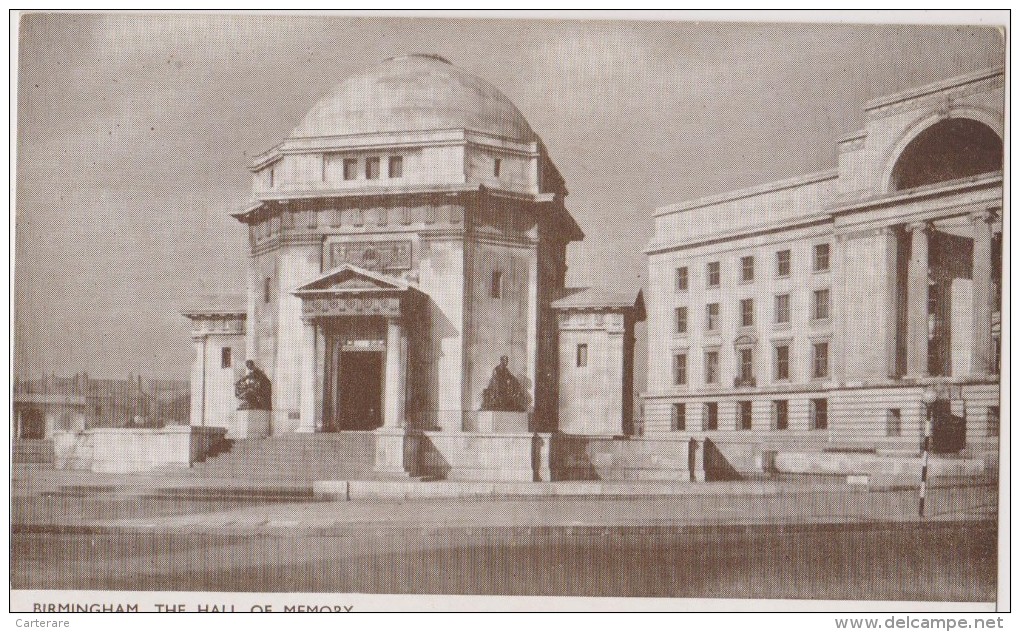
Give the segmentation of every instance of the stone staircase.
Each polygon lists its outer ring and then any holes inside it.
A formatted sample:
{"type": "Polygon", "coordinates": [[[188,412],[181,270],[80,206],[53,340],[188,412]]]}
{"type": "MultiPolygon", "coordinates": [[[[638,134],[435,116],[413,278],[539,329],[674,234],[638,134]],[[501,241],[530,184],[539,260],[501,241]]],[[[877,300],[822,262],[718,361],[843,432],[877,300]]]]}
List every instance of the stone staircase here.
{"type": "Polygon", "coordinates": [[[54,445],[52,440],[36,439],[16,439],[13,443],[13,447],[11,457],[12,464],[27,464],[41,466],[52,466],[54,462],[54,445]]]}
{"type": "Polygon", "coordinates": [[[251,439],[228,441],[225,450],[193,466],[189,471],[190,476],[220,479],[293,481],[298,482],[310,482],[318,480],[374,479],[383,477],[373,471],[375,455],[375,435],[371,432],[343,432],[334,433],[287,435],[262,439],[251,439]]]}

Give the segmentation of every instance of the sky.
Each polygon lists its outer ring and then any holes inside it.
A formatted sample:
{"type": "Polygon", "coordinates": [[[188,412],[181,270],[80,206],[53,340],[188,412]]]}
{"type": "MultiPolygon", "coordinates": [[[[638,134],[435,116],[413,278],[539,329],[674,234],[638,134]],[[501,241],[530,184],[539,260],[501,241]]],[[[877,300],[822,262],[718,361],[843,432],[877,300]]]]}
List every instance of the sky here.
{"type": "Polygon", "coordinates": [[[21,377],[87,371],[94,377],[148,376],[187,379],[192,353],[188,322],[179,312],[213,295],[243,294],[247,244],[245,227],[227,215],[250,200],[250,158],[282,141],[317,100],[343,79],[388,57],[415,52],[435,53],[494,84],[514,102],[543,140],[571,191],[566,203],[587,236],[568,250],[568,283],[635,290],[643,286],[648,264],[642,251],[652,234],[652,210],[658,206],[835,167],[835,141],[862,126],[862,106],[870,99],[1004,62],[1001,33],[988,27],[533,20],[326,16],[141,14],[126,15],[32,14],[21,17],[18,36],[14,318],[15,372],[21,377]]]}

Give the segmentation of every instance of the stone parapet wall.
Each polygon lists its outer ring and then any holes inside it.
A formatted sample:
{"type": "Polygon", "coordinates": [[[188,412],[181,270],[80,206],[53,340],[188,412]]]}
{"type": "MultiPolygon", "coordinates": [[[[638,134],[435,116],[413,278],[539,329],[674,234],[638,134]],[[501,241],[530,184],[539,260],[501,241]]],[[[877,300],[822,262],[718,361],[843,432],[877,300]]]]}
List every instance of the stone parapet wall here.
{"type": "Polygon", "coordinates": [[[54,435],[55,465],[57,469],[68,469],[110,473],[138,473],[190,468],[195,462],[201,461],[222,442],[226,433],[226,428],[178,426],[168,426],[163,428],[99,428],[75,432],[61,432],[54,435]]]}

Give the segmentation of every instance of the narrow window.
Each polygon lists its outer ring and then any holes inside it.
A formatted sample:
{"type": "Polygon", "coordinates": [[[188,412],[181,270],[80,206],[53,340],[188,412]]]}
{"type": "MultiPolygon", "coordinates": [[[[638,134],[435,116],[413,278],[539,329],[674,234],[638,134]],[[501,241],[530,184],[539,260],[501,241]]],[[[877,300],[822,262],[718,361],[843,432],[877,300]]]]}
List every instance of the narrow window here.
{"type": "Polygon", "coordinates": [[[887,436],[894,437],[901,436],[902,431],[901,422],[901,408],[887,409],[887,417],[886,432],[887,436]]]}
{"type": "Polygon", "coordinates": [[[402,156],[390,156],[388,162],[388,178],[401,178],[403,174],[403,163],[402,156]]]}
{"type": "Polygon", "coordinates": [[[705,354],[705,384],[719,384],[719,351],[707,351],[705,354]]]}
{"type": "Polygon", "coordinates": [[[753,282],[755,274],[754,256],[746,256],[741,258],[741,282],[753,282]]]}
{"type": "Polygon", "coordinates": [[[814,310],[813,317],[815,320],[828,319],[830,316],[830,293],[828,289],[814,291],[814,310]]]}
{"type": "Polygon", "coordinates": [[[343,162],[343,176],[345,181],[355,180],[357,177],[357,172],[358,160],[355,158],[346,158],[343,162]]]}
{"type": "Polygon", "coordinates": [[[749,327],[754,325],[754,316],[753,299],[749,298],[740,300],[741,326],[744,327],[749,327]]]}
{"type": "Polygon", "coordinates": [[[686,430],[686,408],[685,403],[673,403],[671,413],[671,431],[682,431],[686,430]]]}
{"type": "Polygon", "coordinates": [[[673,355],[673,379],[674,385],[681,386],[687,384],[687,357],[686,353],[678,353],[673,355]]]}
{"type": "Polygon", "coordinates": [[[496,178],[500,177],[501,173],[501,159],[495,158],[493,165],[493,173],[496,178]]]}
{"type": "Polygon", "coordinates": [[[820,342],[813,345],[813,372],[812,374],[814,378],[823,378],[828,377],[829,372],[828,363],[828,358],[829,348],[828,342],[820,342]]]}
{"type": "Polygon", "coordinates": [[[829,244],[818,244],[814,246],[814,271],[817,272],[825,271],[829,270],[830,264],[830,248],[829,244]]]}
{"type": "Polygon", "coordinates": [[[987,437],[998,437],[1000,434],[1000,406],[990,406],[987,411],[986,432],[987,437]]]}
{"type": "Polygon", "coordinates": [[[777,345],[775,348],[775,379],[778,381],[789,380],[789,345],[777,345]]]}
{"type": "Polygon", "coordinates": [[[376,157],[371,157],[366,159],[365,168],[365,174],[367,180],[380,179],[380,158],[376,157]]]}
{"type": "Polygon", "coordinates": [[[232,347],[221,347],[221,368],[227,369],[232,367],[232,347]]]}
{"type": "Polygon", "coordinates": [[[490,294],[491,298],[498,299],[502,297],[502,272],[498,270],[494,270],[491,274],[490,294]]]}
{"type": "Polygon", "coordinates": [[[321,160],[321,171],[320,175],[322,183],[327,181],[327,158],[326,154],[323,154],[321,160]]]}
{"type": "Polygon", "coordinates": [[[676,291],[688,291],[688,268],[685,266],[676,269],[676,291]]]}
{"type": "Polygon", "coordinates": [[[790,275],[791,265],[791,250],[784,250],[776,253],[776,271],[778,277],[787,277],[790,275]]]}
{"type": "Polygon", "coordinates": [[[788,400],[776,400],[772,402],[773,424],[773,430],[784,430],[788,429],[788,400]]]}
{"type": "Polygon", "coordinates": [[[702,426],[702,430],[706,431],[718,429],[718,402],[709,402],[704,404],[702,426]]]}
{"type": "Polygon", "coordinates": [[[775,322],[778,324],[788,324],[790,321],[790,294],[783,294],[775,296],[775,322]]]}
{"type": "Polygon", "coordinates": [[[738,417],[737,430],[751,430],[753,418],[752,411],[752,401],[740,401],[738,404],[738,417]]]}
{"type": "Polygon", "coordinates": [[[741,385],[749,386],[754,384],[754,375],[753,352],[751,348],[739,349],[739,377],[741,385]]]}
{"type": "Polygon", "coordinates": [[[269,187],[274,189],[275,185],[275,169],[270,169],[269,172],[269,187]]]}
{"type": "Polygon", "coordinates": [[[264,278],[263,295],[264,303],[269,303],[271,300],[271,278],[264,278]]]}
{"type": "Polygon", "coordinates": [[[827,429],[828,425],[827,406],[827,399],[812,399],[810,402],[810,408],[812,428],[816,430],[822,430],[827,429]]]}
{"type": "Polygon", "coordinates": [[[706,330],[710,332],[718,331],[719,327],[719,303],[711,303],[706,306],[706,330]]]}
{"type": "Polygon", "coordinates": [[[580,368],[587,367],[588,363],[588,346],[585,342],[577,345],[576,352],[576,366],[580,368]]]}
{"type": "Polygon", "coordinates": [[[682,306],[675,309],[675,332],[678,334],[687,334],[687,317],[688,315],[686,306],[682,306]]]}
{"type": "Polygon", "coordinates": [[[721,282],[721,269],[720,262],[711,262],[707,264],[707,287],[714,288],[719,287],[721,282]]]}

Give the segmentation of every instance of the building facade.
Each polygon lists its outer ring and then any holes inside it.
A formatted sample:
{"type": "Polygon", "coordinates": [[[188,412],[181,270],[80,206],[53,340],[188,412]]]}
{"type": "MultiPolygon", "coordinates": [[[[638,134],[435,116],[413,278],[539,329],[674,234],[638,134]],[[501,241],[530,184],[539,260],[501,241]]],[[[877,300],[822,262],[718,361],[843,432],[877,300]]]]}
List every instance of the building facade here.
{"type": "Polygon", "coordinates": [[[569,431],[611,436],[622,434],[632,417],[633,323],[643,316],[639,298],[564,286],[567,244],[584,236],[564,204],[566,185],[540,140],[518,109],[495,87],[431,54],[394,57],[343,82],[311,109],[284,142],[254,159],[252,202],[233,215],[248,231],[248,281],[246,305],[192,308],[183,314],[192,321],[195,356],[192,374],[192,425],[227,427],[229,438],[248,439],[268,435],[375,431],[378,466],[390,470],[421,468],[447,477],[452,462],[471,476],[532,479],[533,434],[558,431],[560,413],[566,410],[569,431]],[[252,361],[272,381],[272,409],[266,422],[253,425],[251,411],[238,411],[232,385],[245,373],[245,361],[252,361]],[[482,411],[484,390],[497,378],[506,383],[506,371],[524,394],[518,411],[482,411]],[[599,387],[585,401],[601,418],[580,421],[558,394],[579,379],[599,387]],[[570,339],[572,359],[579,345],[592,353],[582,366],[561,367],[561,335],[570,339]],[[420,449],[417,466],[399,462],[420,449]],[[589,328],[574,316],[593,314],[589,328]]]}
{"type": "Polygon", "coordinates": [[[648,344],[648,386],[644,394],[645,432],[647,436],[694,435],[768,444],[914,450],[927,431],[928,409],[922,401],[924,389],[936,390],[937,400],[930,410],[941,448],[987,454],[997,449],[998,429],[1004,101],[1003,70],[991,69],[871,101],[866,107],[866,128],[838,142],[837,169],[656,209],[654,237],[649,245],[648,344]]]}

